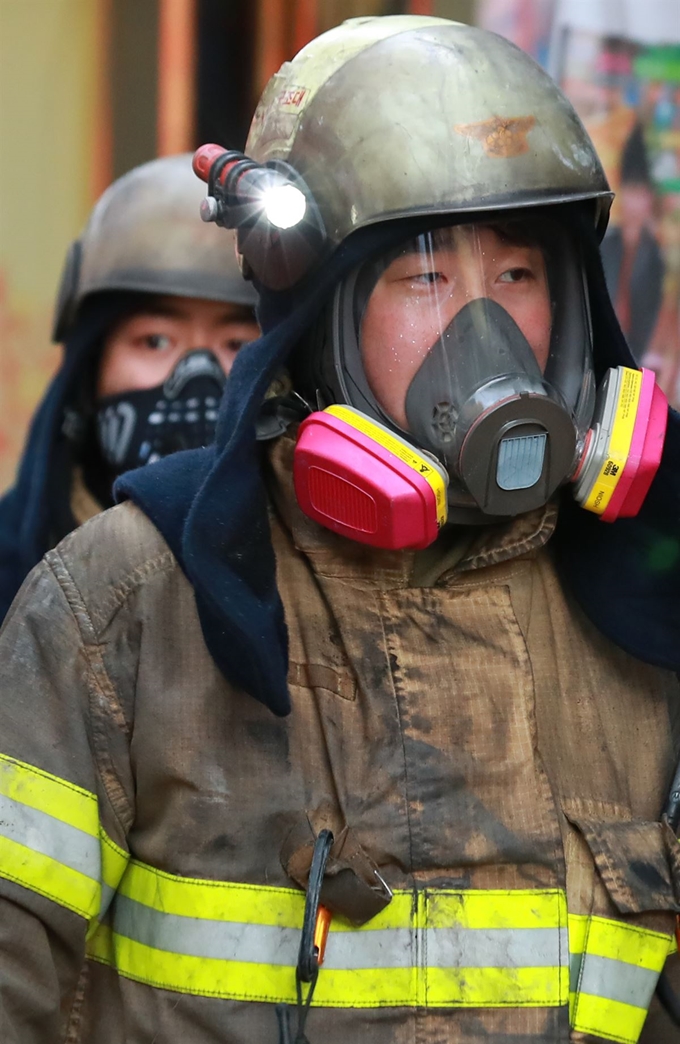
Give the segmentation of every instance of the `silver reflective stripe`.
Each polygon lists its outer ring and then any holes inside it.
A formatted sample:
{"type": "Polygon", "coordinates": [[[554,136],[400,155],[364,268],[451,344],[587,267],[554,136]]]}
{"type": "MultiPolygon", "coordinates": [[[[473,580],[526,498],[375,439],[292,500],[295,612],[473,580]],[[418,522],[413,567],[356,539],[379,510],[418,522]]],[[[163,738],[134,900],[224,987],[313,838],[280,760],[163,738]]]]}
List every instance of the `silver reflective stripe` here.
{"type": "Polygon", "coordinates": [[[658,981],[659,973],[639,966],[609,958],[586,954],[583,958],[583,971],[577,987],[579,993],[593,995],[604,999],[628,1004],[644,1009],[648,1009],[658,981]]]}
{"type": "Polygon", "coordinates": [[[263,925],[210,920],[162,913],[119,894],[114,902],[113,927],[115,932],[150,947],[174,953],[225,960],[292,966],[296,965],[301,932],[297,929],[263,925]]]}
{"type": "Polygon", "coordinates": [[[324,968],[339,970],[349,970],[361,968],[388,969],[393,968],[410,968],[413,964],[413,950],[417,933],[407,928],[395,928],[348,932],[334,931],[329,933],[327,941],[324,968]]]}
{"type": "Polygon", "coordinates": [[[103,883],[101,885],[101,893],[100,906],[98,915],[99,919],[103,918],[110,907],[116,893],[116,888],[103,883]]]}
{"type": "Polygon", "coordinates": [[[568,934],[566,928],[483,929],[456,928],[452,929],[427,929],[427,962],[430,967],[449,968],[482,968],[486,967],[505,968],[560,967],[562,955],[568,954],[568,934]]]}
{"type": "MultiPolygon", "coordinates": [[[[330,931],[327,942],[324,968],[335,970],[408,968],[413,965],[417,941],[427,955],[427,966],[441,968],[502,968],[559,967],[561,955],[567,953],[567,929],[427,929],[416,932],[406,928],[356,931],[330,931]]],[[[117,933],[147,946],[173,953],[235,961],[291,966],[296,965],[301,930],[275,926],[211,920],[164,913],[119,894],[116,898],[113,926],[117,933]]]]}
{"type": "MultiPolygon", "coordinates": [[[[211,920],[163,913],[118,893],[114,903],[113,928],[116,933],[153,948],[191,956],[295,967],[297,963],[301,930],[276,926],[211,920]]],[[[328,937],[324,968],[338,969],[410,967],[412,962],[411,932],[407,929],[355,932],[331,932],[328,937]]]]}
{"type": "Polygon", "coordinates": [[[0,835],[6,837],[79,872],[98,883],[101,871],[100,840],[48,814],[0,794],[0,835]]]}

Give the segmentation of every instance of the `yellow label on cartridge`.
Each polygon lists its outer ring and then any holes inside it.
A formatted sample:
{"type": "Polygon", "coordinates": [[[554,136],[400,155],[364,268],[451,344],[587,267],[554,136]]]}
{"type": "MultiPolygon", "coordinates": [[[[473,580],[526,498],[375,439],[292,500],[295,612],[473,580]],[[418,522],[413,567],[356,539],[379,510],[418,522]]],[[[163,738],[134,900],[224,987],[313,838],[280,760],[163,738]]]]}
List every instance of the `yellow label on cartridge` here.
{"type": "Polygon", "coordinates": [[[600,515],[604,513],[609,504],[620,479],[629,456],[642,386],[642,371],[623,367],[623,370],[611,434],[608,454],[603,462],[590,494],[584,504],[584,508],[600,515]]]}
{"type": "Polygon", "coordinates": [[[342,420],[376,442],[418,473],[426,480],[434,492],[437,515],[437,525],[439,529],[446,523],[448,511],[446,482],[434,464],[419,454],[407,442],[352,408],[341,405],[332,405],[323,411],[342,420]]]}

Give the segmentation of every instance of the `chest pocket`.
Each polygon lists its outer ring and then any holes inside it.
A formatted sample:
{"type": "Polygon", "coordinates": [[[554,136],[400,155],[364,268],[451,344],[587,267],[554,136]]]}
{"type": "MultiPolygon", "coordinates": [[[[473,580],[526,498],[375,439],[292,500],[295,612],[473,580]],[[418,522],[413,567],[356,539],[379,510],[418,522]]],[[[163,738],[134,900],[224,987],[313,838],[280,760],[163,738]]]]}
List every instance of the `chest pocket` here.
{"type": "Polygon", "coordinates": [[[607,822],[566,814],[585,840],[607,894],[621,918],[569,914],[570,984],[570,1014],[572,1030],[628,1044],[638,1041],[659,977],[672,946],[676,915],[680,908],[680,856],[678,844],[667,824],[639,820],[607,822]]]}

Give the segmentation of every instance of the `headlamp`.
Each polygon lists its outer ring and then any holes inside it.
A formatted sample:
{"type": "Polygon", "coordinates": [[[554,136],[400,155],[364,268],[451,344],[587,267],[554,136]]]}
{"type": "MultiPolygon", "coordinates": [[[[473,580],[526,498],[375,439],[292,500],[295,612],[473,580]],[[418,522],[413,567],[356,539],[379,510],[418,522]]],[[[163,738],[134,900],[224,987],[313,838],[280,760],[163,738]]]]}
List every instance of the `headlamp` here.
{"type": "Polygon", "coordinates": [[[220,145],[203,145],[194,155],[193,171],[208,184],[208,195],[201,205],[201,219],[237,230],[238,250],[244,261],[244,275],[271,289],[278,290],[289,288],[301,278],[318,258],[326,239],[323,222],[309,190],[303,180],[290,165],[276,160],[260,165],[240,152],[224,150],[220,145]]]}
{"type": "Polygon", "coordinates": [[[306,210],[306,201],[303,193],[293,185],[289,183],[274,185],[264,190],[262,197],[263,210],[270,223],[279,229],[286,230],[300,223],[304,217],[306,210]]]}

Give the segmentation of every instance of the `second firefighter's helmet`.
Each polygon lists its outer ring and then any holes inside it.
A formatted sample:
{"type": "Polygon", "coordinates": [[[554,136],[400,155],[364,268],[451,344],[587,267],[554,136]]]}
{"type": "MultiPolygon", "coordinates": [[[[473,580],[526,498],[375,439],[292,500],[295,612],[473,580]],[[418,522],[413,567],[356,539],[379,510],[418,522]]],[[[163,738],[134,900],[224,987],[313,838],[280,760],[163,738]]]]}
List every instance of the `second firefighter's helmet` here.
{"type": "Polygon", "coordinates": [[[127,291],[208,299],[252,306],[256,304],[255,290],[242,278],[235,256],[233,238],[201,222],[199,212],[203,190],[193,172],[189,153],[153,160],[132,170],[114,182],[99,199],[81,236],[70,247],[63,272],[54,319],[54,340],[62,341],[72,328],[82,302],[92,294],[102,291],[127,291]]]}

